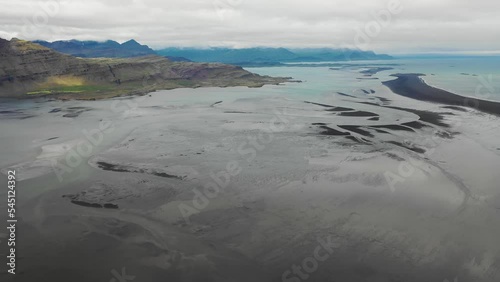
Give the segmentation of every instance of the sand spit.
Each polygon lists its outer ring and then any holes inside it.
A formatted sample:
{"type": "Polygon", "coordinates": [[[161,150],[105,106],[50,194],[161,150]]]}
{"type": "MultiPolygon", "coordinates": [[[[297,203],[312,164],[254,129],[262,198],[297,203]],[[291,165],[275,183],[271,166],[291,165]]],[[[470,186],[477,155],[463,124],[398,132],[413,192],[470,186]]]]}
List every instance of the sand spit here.
{"type": "Polygon", "coordinates": [[[394,93],[411,98],[419,100],[435,102],[456,106],[463,106],[473,108],[485,112],[497,115],[500,115],[500,102],[483,100],[472,97],[465,97],[440,89],[428,85],[420,78],[424,74],[393,74],[398,79],[383,82],[383,84],[390,88],[394,93]]]}

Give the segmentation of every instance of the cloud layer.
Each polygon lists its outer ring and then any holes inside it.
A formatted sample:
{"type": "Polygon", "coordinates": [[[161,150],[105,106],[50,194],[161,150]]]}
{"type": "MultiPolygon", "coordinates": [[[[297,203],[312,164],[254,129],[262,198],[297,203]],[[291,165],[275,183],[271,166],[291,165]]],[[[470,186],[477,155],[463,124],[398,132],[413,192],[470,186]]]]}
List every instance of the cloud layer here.
{"type": "Polygon", "coordinates": [[[156,48],[171,46],[224,46],[239,47],[262,46],[304,47],[356,47],[384,52],[489,51],[500,51],[500,16],[500,1],[488,0],[471,1],[467,0],[312,0],[305,1],[285,0],[117,0],[36,0],[10,1],[0,0],[0,37],[5,38],[17,37],[25,39],[62,40],[72,39],[91,40],[101,40],[112,39],[122,42],[132,38],[156,48]]]}

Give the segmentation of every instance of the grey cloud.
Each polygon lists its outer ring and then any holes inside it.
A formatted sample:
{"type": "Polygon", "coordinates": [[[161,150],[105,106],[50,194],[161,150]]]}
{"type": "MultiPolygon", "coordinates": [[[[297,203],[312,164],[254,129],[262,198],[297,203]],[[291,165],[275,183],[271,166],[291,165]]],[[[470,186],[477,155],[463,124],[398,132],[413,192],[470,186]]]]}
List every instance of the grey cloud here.
{"type": "Polygon", "coordinates": [[[392,16],[391,23],[359,45],[359,30],[363,30],[374,21],[374,15],[387,9],[388,3],[395,0],[314,0],[302,1],[280,0],[181,0],[171,1],[149,0],[91,0],[87,1],[67,0],[36,0],[14,1],[0,0],[0,37],[20,37],[26,39],[60,40],[65,39],[89,39],[100,40],[111,39],[122,41],[132,38],[157,48],[169,46],[227,46],[242,47],[257,46],[316,47],[360,47],[381,52],[413,52],[435,50],[500,50],[500,37],[497,28],[500,24],[498,13],[500,9],[500,1],[484,0],[475,1],[461,0],[422,0],[418,1],[400,0],[403,9],[401,13],[392,16]],[[51,4],[58,2],[57,13],[52,14],[51,4]],[[43,9],[44,4],[48,8],[49,16],[43,9]],[[32,21],[39,21],[33,26],[32,21]]]}

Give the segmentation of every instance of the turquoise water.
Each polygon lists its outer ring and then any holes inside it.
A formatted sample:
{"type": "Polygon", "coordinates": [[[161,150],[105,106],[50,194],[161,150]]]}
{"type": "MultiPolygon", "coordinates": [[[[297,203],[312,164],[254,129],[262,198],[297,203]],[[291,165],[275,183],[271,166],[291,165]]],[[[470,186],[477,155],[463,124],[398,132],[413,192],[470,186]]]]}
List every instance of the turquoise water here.
{"type": "Polygon", "coordinates": [[[344,63],[353,66],[336,70],[331,70],[327,67],[283,67],[261,68],[247,68],[251,71],[261,74],[277,76],[291,76],[296,79],[309,82],[300,87],[295,87],[296,91],[302,91],[302,94],[333,91],[350,92],[356,88],[376,87],[381,81],[392,80],[391,74],[398,73],[422,73],[426,75],[424,79],[428,84],[460,95],[477,97],[483,99],[500,101],[500,57],[472,57],[468,58],[401,59],[386,61],[358,61],[344,63]],[[395,64],[392,70],[383,71],[374,76],[381,79],[357,81],[355,77],[360,77],[359,71],[361,67],[378,64],[395,64]]]}
{"type": "MultiPolygon", "coordinates": [[[[361,89],[373,89],[379,94],[391,91],[380,82],[395,79],[389,75],[396,73],[425,73],[424,80],[429,84],[465,96],[474,96],[484,99],[500,101],[500,58],[476,57],[477,58],[414,59],[382,61],[337,62],[337,64],[347,64],[347,67],[333,70],[326,66],[316,67],[282,67],[246,68],[250,71],[264,75],[279,76],[290,76],[304,83],[289,83],[279,86],[268,85],[262,88],[251,88],[241,87],[219,88],[181,89],[162,91],[166,96],[156,95],[147,98],[149,102],[137,102],[137,104],[180,106],[187,104],[211,104],[222,100],[229,102],[250,97],[257,98],[280,97],[324,103],[329,103],[329,99],[336,97],[335,103],[340,104],[339,97],[335,92],[340,92],[365,97],[361,89]],[[394,69],[380,72],[374,76],[377,80],[357,79],[363,76],[359,70],[379,64],[392,64],[394,69]]],[[[94,112],[86,113],[77,119],[91,130],[103,116],[112,118],[116,115],[110,109],[111,100],[90,102],[74,101],[69,102],[37,100],[10,100],[2,99],[0,103],[0,142],[5,145],[0,152],[3,157],[0,161],[0,167],[25,160],[38,154],[39,146],[51,137],[70,135],[69,132],[81,136],[71,123],[73,119],[61,118],[61,114],[47,114],[51,109],[72,106],[87,106],[94,109],[94,112]],[[49,124],[54,126],[50,131],[45,128],[49,124]],[[34,115],[41,118],[28,118],[34,115]],[[13,113],[3,113],[13,111],[13,113]],[[94,113],[98,110],[99,114],[94,113]]],[[[133,98],[141,101],[146,98],[133,98]]]]}
{"type": "Polygon", "coordinates": [[[438,59],[425,59],[401,61],[411,72],[419,72],[427,75],[423,78],[427,83],[460,95],[477,97],[483,99],[500,101],[500,57],[476,57],[474,58],[460,58],[438,59]]]}

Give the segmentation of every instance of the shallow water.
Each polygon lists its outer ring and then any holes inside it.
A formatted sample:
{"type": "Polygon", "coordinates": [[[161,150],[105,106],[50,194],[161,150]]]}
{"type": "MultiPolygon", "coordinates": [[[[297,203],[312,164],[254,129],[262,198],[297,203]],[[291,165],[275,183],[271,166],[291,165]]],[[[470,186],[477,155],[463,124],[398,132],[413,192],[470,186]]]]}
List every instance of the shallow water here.
{"type": "MultiPolygon", "coordinates": [[[[500,57],[470,57],[468,58],[446,58],[412,59],[398,59],[387,61],[357,61],[347,63],[356,66],[361,66],[380,64],[395,64],[394,69],[381,72],[378,76],[381,81],[394,79],[388,75],[395,73],[421,73],[425,74],[424,80],[431,85],[460,95],[477,97],[483,99],[500,101],[500,57]]],[[[335,74],[331,74],[328,78],[334,80],[339,91],[348,91],[358,87],[352,81],[353,76],[358,76],[356,70],[347,68],[339,71],[335,74]]],[[[309,68],[304,71],[293,68],[285,73],[294,74],[294,78],[301,79],[304,77],[315,81],[314,87],[323,88],[327,82],[324,74],[322,75],[309,68]],[[316,81],[312,76],[319,78],[316,81]]],[[[279,68],[254,68],[250,71],[271,75],[282,75],[283,71],[279,68]]]]}
{"type": "MultiPolygon", "coordinates": [[[[377,79],[360,79],[366,62],[340,69],[295,67],[253,68],[249,70],[262,74],[293,77],[304,82],[258,88],[206,88],[160,91],[142,97],[120,98],[102,101],[51,101],[41,100],[1,101],[2,113],[0,120],[0,169],[15,168],[25,180],[19,182],[20,249],[23,255],[21,282],[40,277],[48,281],[108,281],[113,278],[111,271],[126,267],[127,273],[145,281],[281,281],[287,270],[310,256],[322,239],[333,238],[336,251],[312,273],[307,281],[454,281],[496,281],[500,276],[498,212],[500,205],[499,177],[495,170],[500,164],[498,118],[473,111],[464,112],[441,108],[439,104],[416,101],[393,94],[380,83],[396,72],[424,72],[425,61],[415,60],[374,75],[377,79]],[[197,193],[221,177],[234,160],[242,170],[221,191],[187,221],[180,208],[182,204],[193,206],[197,193]],[[81,155],[78,164],[67,173],[55,170],[52,161],[57,158],[56,169],[63,165],[70,149],[82,149],[81,144],[91,143],[88,132],[95,132],[104,121],[112,125],[89,155],[81,155]],[[421,116],[404,108],[437,112],[447,127],[420,120],[421,116]],[[71,199],[117,204],[118,209],[99,209],[72,204],[71,199]],[[387,172],[405,175],[402,181],[391,187],[385,176],[387,172]],[[348,137],[331,134],[335,130],[345,132],[353,126],[360,127],[348,137]],[[397,127],[393,126],[418,121],[423,128],[397,127]],[[117,166],[117,171],[99,169],[99,162],[117,166]],[[253,158],[251,140],[270,140],[256,145],[253,158]],[[379,120],[360,115],[359,111],[376,114],[379,120]],[[331,106],[353,109],[335,112],[331,106]],[[408,162],[417,165],[408,173],[408,162]],[[347,117],[342,111],[359,113],[347,117]]],[[[437,87],[473,88],[475,83],[458,74],[467,63],[446,61],[431,70],[425,80],[437,87]],[[454,84],[448,81],[453,77],[460,81],[454,84]]],[[[474,74],[487,73],[493,69],[475,70],[474,74]]]]}

